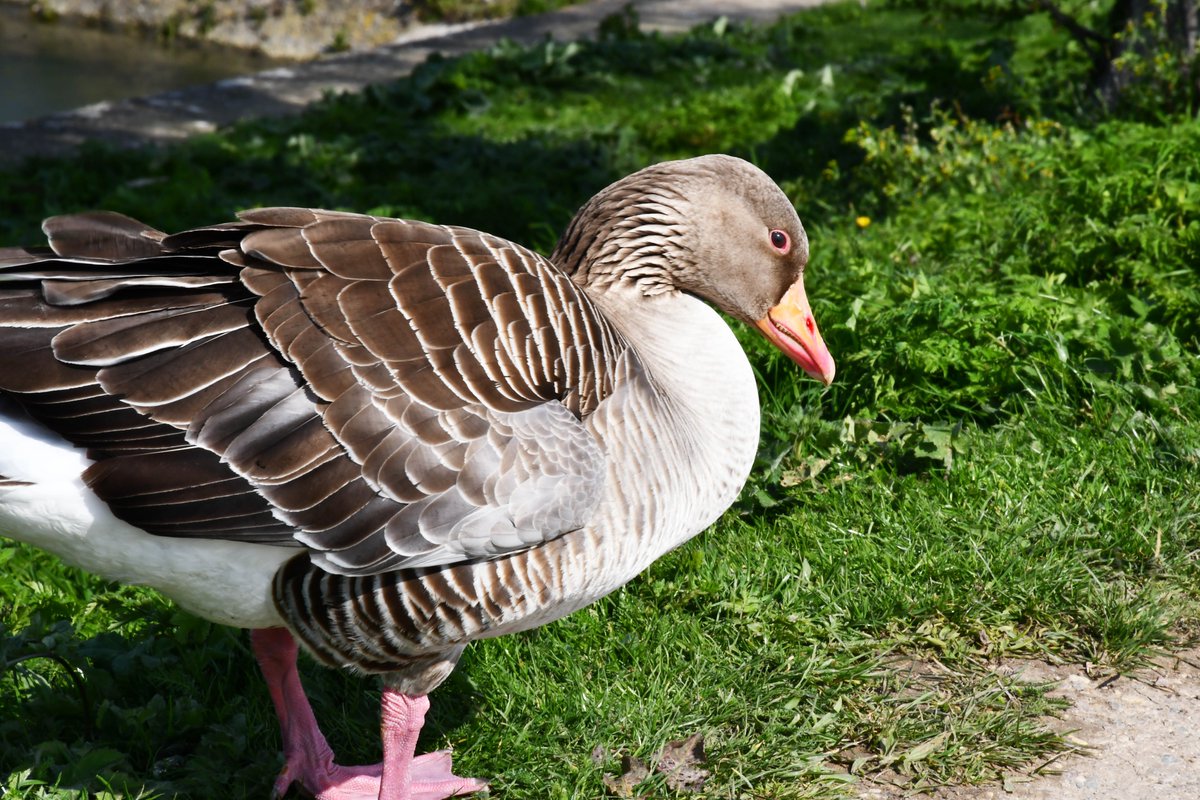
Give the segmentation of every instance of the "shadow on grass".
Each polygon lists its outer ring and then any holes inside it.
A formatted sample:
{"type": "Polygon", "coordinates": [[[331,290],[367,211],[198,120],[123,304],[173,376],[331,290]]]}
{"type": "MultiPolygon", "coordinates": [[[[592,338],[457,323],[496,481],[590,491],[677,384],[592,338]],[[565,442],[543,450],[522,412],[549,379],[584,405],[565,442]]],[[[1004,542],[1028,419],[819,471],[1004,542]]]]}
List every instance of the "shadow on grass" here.
{"type": "MultiPolygon", "coordinates": [[[[10,782],[24,774],[63,787],[97,791],[104,785],[138,798],[148,793],[195,798],[264,797],[281,764],[279,726],[244,632],[211,624],[185,614],[154,598],[139,605],[130,603],[95,612],[120,614],[111,624],[119,629],[87,636],[60,619],[73,611],[48,605],[34,612],[29,625],[18,632],[0,629],[0,762],[10,782]]],[[[376,763],[380,759],[378,679],[325,669],[302,655],[300,671],[315,712],[341,764],[376,763]]],[[[432,749],[476,716],[478,706],[466,665],[433,695],[432,709],[418,747],[419,753],[432,749]]]]}

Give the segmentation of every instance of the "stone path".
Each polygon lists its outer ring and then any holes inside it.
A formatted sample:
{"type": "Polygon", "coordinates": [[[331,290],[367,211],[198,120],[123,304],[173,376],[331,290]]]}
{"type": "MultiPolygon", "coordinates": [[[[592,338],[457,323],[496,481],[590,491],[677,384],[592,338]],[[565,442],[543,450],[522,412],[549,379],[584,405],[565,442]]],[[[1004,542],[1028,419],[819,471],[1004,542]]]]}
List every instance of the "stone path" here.
{"type": "MultiPolygon", "coordinates": [[[[1088,676],[1079,665],[1054,666],[1040,662],[1009,662],[1003,669],[1033,683],[1057,682],[1054,694],[1071,702],[1062,719],[1049,721],[1052,728],[1064,733],[1077,750],[1042,766],[1033,777],[1017,773],[1009,776],[1005,786],[946,787],[922,796],[930,800],[1197,800],[1200,796],[1200,648],[1157,659],[1153,666],[1129,676],[1088,676]]],[[[899,800],[913,796],[904,787],[866,780],[857,786],[858,800],[899,800]]]]}
{"type": "MultiPolygon", "coordinates": [[[[504,39],[532,44],[548,36],[563,42],[593,36],[604,17],[619,12],[630,0],[597,0],[546,14],[461,26],[426,26],[411,32],[401,41],[364,52],[356,52],[151,96],[97,104],[27,122],[0,125],[0,165],[14,163],[34,155],[62,155],[91,140],[132,147],[171,142],[243,119],[297,113],[327,92],[355,91],[404,76],[435,52],[449,56],[486,48],[504,39]]],[[[735,20],[770,21],[782,15],[819,4],[823,0],[633,0],[643,29],[667,33],[682,31],[724,15],[735,20]]]]}

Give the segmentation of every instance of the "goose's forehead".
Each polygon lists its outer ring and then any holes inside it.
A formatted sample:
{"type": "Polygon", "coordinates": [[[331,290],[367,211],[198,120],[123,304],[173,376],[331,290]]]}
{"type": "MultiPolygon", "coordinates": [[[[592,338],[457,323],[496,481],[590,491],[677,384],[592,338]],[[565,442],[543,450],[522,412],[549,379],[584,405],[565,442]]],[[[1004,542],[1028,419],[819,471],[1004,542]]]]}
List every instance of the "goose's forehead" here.
{"type": "Polygon", "coordinates": [[[694,201],[717,203],[744,203],[757,215],[777,221],[794,219],[796,215],[794,208],[782,189],[761,169],[743,160],[727,156],[705,156],[685,162],[675,162],[694,169],[690,188],[694,201]]]}

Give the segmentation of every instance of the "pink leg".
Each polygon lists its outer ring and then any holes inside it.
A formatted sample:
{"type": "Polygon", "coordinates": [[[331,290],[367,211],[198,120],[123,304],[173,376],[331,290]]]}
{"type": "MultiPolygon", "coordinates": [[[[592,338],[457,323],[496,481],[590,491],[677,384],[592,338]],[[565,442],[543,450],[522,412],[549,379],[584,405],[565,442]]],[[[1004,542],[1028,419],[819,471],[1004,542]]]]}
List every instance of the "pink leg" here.
{"type": "Polygon", "coordinates": [[[296,666],[298,647],[290,632],[281,628],[251,630],[251,642],[280,722],[285,760],[285,764],[275,782],[272,793],[273,798],[283,797],[293,782],[298,782],[322,800],[326,797],[321,791],[337,787],[344,792],[343,796],[376,799],[381,765],[345,768],[334,763],[332,751],[319,728],[300,681],[296,666]]]}
{"type": "Polygon", "coordinates": [[[386,688],[383,697],[382,730],[385,761],[379,765],[343,767],[334,763],[332,751],[321,732],[302,688],[296,666],[298,647],[290,633],[284,628],[252,630],[251,641],[280,722],[285,758],[285,764],[273,787],[272,797],[279,798],[286,793],[293,782],[298,782],[319,800],[438,800],[483,789],[487,784],[474,779],[459,778],[450,772],[450,752],[442,751],[413,758],[416,742],[429,704],[426,696],[410,697],[386,688]]]}

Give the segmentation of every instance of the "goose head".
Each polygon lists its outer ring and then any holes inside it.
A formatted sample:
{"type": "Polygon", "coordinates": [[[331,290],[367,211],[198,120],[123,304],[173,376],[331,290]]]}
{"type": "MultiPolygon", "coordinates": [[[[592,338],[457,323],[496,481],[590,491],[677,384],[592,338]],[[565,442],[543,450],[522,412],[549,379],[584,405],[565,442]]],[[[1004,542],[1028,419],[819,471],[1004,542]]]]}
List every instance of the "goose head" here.
{"type": "Polygon", "coordinates": [[[615,292],[652,297],[675,292],[696,295],[730,316],[754,326],[808,374],[827,385],[834,379],[835,364],[820,334],[805,293],[804,276],[809,254],[808,239],[795,209],[780,188],[763,171],[741,159],[723,154],[655,164],[620,180],[598,193],[576,214],[551,257],[590,293],[615,292]]]}

